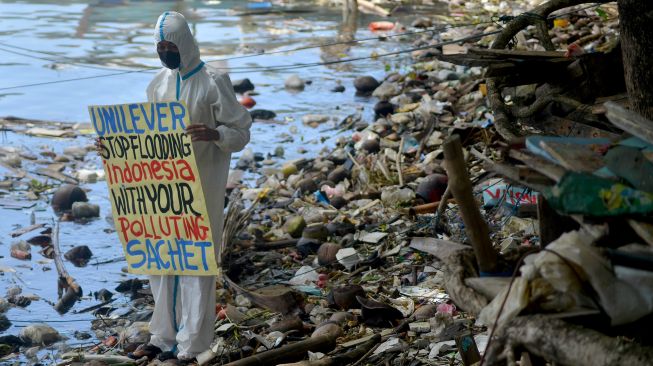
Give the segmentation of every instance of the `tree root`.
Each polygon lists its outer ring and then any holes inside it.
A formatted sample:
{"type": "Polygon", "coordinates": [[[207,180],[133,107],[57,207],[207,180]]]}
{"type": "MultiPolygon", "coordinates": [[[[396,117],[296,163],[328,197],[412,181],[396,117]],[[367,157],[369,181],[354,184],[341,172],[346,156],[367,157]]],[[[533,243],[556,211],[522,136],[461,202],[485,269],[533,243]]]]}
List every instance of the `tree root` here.
{"type": "Polygon", "coordinates": [[[517,317],[501,328],[486,350],[487,365],[500,365],[514,357],[514,349],[523,348],[536,355],[556,364],[579,366],[603,366],[620,365],[639,366],[650,365],[653,358],[653,348],[627,342],[622,339],[608,336],[594,330],[567,323],[559,319],[554,319],[541,315],[517,317]]]}

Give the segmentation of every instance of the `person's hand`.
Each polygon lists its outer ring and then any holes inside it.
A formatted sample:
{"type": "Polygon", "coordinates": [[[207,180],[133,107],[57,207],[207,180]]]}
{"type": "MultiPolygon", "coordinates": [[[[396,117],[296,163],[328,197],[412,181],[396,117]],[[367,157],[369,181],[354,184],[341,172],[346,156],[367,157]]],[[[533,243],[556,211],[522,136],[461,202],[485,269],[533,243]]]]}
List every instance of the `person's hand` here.
{"type": "Polygon", "coordinates": [[[193,124],[195,125],[190,125],[186,127],[186,133],[191,137],[191,141],[214,141],[219,140],[220,136],[218,131],[210,128],[205,125],[201,124],[193,124]]]}
{"type": "Polygon", "coordinates": [[[97,153],[100,157],[102,157],[102,153],[104,149],[100,137],[96,137],[98,138],[95,138],[95,149],[97,153]]]}

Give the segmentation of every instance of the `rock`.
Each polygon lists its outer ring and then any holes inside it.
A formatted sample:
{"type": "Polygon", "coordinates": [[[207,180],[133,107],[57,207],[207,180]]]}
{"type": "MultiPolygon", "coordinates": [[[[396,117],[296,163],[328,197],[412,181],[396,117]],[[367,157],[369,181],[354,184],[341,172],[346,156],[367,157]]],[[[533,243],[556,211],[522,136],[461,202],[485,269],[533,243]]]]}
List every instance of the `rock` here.
{"type": "Polygon", "coordinates": [[[29,345],[36,346],[49,345],[63,339],[57,331],[53,328],[46,324],[35,324],[22,329],[19,335],[22,341],[29,345]]]}
{"type": "Polygon", "coordinates": [[[302,233],[302,238],[311,239],[317,240],[323,242],[327,239],[328,235],[328,231],[325,225],[321,223],[315,223],[309,225],[305,227],[302,233]]]}
{"type": "Polygon", "coordinates": [[[143,283],[138,279],[131,279],[120,282],[120,283],[115,289],[117,292],[124,293],[132,292],[133,293],[143,288],[143,283]]]}
{"type": "Polygon", "coordinates": [[[444,69],[439,71],[437,75],[438,79],[445,81],[443,80],[451,81],[460,79],[460,75],[459,75],[455,72],[451,70],[448,70],[444,69]]]}
{"type": "Polygon", "coordinates": [[[347,221],[340,222],[334,221],[330,221],[326,226],[327,229],[330,235],[335,236],[343,236],[350,233],[355,233],[356,229],[355,225],[347,221]]]}
{"type": "Polygon", "coordinates": [[[72,214],[74,218],[84,218],[99,217],[100,213],[100,206],[98,205],[85,202],[74,202],[72,205],[72,214]]]}
{"type": "Polygon", "coordinates": [[[85,266],[93,255],[89,247],[85,245],[77,246],[71,249],[64,254],[64,258],[65,258],[76,266],[79,267],[85,266]]]}
{"type": "Polygon", "coordinates": [[[415,193],[412,189],[408,188],[399,188],[395,187],[382,188],[381,199],[385,206],[395,207],[412,203],[415,198],[415,193]]]}
{"type": "Polygon", "coordinates": [[[305,86],[305,82],[298,76],[299,75],[293,74],[286,79],[284,83],[285,88],[290,90],[299,91],[304,90],[305,86]]]}
{"type": "Polygon", "coordinates": [[[75,185],[65,184],[60,186],[54,194],[51,201],[51,205],[55,212],[59,212],[66,211],[71,209],[74,202],[86,202],[87,198],[86,193],[79,187],[75,185]]]}
{"type": "Polygon", "coordinates": [[[284,231],[294,238],[298,238],[302,236],[302,232],[306,226],[306,222],[302,216],[295,216],[290,218],[285,222],[284,227],[284,231]]]}
{"type": "Polygon", "coordinates": [[[69,156],[70,156],[77,160],[83,160],[86,155],[88,151],[85,147],[79,146],[71,146],[63,149],[63,154],[69,156]]]}
{"type": "Polygon", "coordinates": [[[320,246],[317,253],[318,261],[319,265],[330,265],[336,263],[337,259],[336,258],[336,253],[341,249],[340,245],[333,243],[325,243],[320,246]]]}
{"type": "Polygon", "coordinates": [[[359,285],[343,285],[345,286],[334,287],[327,295],[327,300],[330,306],[339,309],[346,310],[354,308],[360,308],[360,303],[356,299],[357,296],[365,297],[365,290],[359,285]]]}
{"type": "Polygon", "coordinates": [[[3,332],[11,327],[11,323],[7,317],[5,315],[1,314],[0,315],[0,332],[3,332]]]}
{"type": "MultiPolygon", "coordinates": [[[[6,346],[4,350],[8,354],[18,352],[20,347],[24,346],[25,344],[20,338],[14,335],[7,335],[3,336],[0,336],[0,345],[6,346]]],[[[0,327],[0,331],[4,331],[4,328],[0,327]]],[[[0,323],[2,323],[1,319],[0,323]]]]}
{"type": "Polygon", "coordinates": [[[233,87],[235,92],[241,94],[255,89],[255,87],[253,83],[247,78],[239,80],[237,80],[232,82],[233,87]]]}
{"type": "Polygon", "coordinates": [[[103,302],[111,300],[113,293],[108,290],[103,288],[103,289],[100,290],[94,293],[94,296],[96,300],[103,301],[103,302]]]}
{"type": "Polygon", "coordinates": [[[285,151],[283,147],[281,146],[277,146],[274,151],[274,156],[279,157],[283,157],[285,153],[285,151]]]}
{"type": "Polygon", "coordinates": [[[23,296],[12,296],[7,299],[9,303],[10,303],[18,307],[24,308],[30,305],[32,301],[31,300],[30,298],[23,296]]]}
{"type": "Polygon", "coordinates": [[[419,18],[412,22],[411,26],[415,28],[428,28],[433,26],[433,22],[429,18],[421,17],[423,18],[419,18]]]}
{"type": "Polygon", "coordinates": [[[349,177],[349,173],[344,167],[340,166],[338,167],[328,174],[327,179],[332,182],[336,183],[336,184],[342,181],[346,178],[349,177]]]}
{"type": "Polygon", "coordinates": [[[318,250],[321,245],[321,241],[313,239],[301,237],[297,243],[296,246],[298,253],[305,257],[311,254],[315,254],[318,250]]]}
{"type": "Polygon", "coordinates": [[[358,131],[362,131],[368,128],[369,126],[368,122],[360,121],[358,122],[356,122],[353,126],[354,130],[358,131]]]}
{"type": "Polygon", "coordinates": [[[375,115],[378,117],[385,117],[390,114],[394,113],[395,107],[396,106],[387,101],[380,101],[375,104],[374,109],[375,115]]]}
{"type": "Polygon", "coordinates": [[[8,155],[2,158],[1,160],[3,163],[12,167],[17,168],[21,167],[23,159],[17,154],[8,154],[8,155]]]}
{"type": "Polygon", "coordinates": [[[58,155],[54,157],[53,161],[59,163],[67,163],[71,161],[69,157],[65,155],[58,155]]]}
{"type": "Polygon", "coordinates": [[[307,114],[302,117],[302,122],[306,125],[313,127],[317,127],[320,124],[324,123],[328,121],[330,117],[328,115],[316,114],[307,114]]]}
{"type": "Polygon", "coordinates": [[[437,174],[432,174],[424,178],[419,184],[416,190],[417,196],[423,199],[427,203],[436,202],[440,200],[445,191],[447,187],[448,177],[445,175],[435,173],[437,174]]]}
{"type": "Polygon", "coordinates": [[[330,199],[330,204],[337,209],[339,209],[347,205],[348,201],[344,198],[341,196],[335,196],[330,199]]]}
{"type": "Polygon", "coordinates": [[[345,91],[345,87],[342,85],[336,85],[335,87],[331,89],[331,92],[337,92],[341,93],[345,91]]]}
{"type": "Polygon", "coordinates": [[[376,88],[372,94],[372,96],[376,97],[382,100],[387,100],[401,93],[401,87],[399,84],[390,82],[383,82],[380,86],[376,88]]]}
{"type": "Polygon", "coordinates": [[[371,76],[363,76],[357,77],[354,81],[354,85],[358,93],[365,94],[373,92],[379,85],[379,83],[376,79],[371,76]]]}
{"type": "Polygon", "coordinates": [[[262,109],[256,109],[250,111],[250,115],[253,120],[272,120],[276,117],[276,113],[273,112],[268,110],[262,109]]]}
{"type": "Polygon", "coordinates": [[[367,139],[362,143],[361,148],[364,150],[369,154],[371,154],[376,153],[380,151],[380,143],[377,139],[373,138],[371,139],[367,139]]]}
{"type": "Polygon", "coordinates": [[[309,194],[314,192],[318,190],[318,187],[314,180],[310,178],[305,178],[298,182],[297,185],[298,189],[304,194],[309,194]]]}

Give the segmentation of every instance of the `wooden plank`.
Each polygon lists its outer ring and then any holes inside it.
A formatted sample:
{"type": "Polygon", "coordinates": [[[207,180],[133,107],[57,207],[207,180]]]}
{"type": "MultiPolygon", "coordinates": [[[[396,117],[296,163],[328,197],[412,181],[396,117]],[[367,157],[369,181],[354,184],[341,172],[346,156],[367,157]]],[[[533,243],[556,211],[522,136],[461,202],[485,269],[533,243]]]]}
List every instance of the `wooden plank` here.
{"type": "Polygon", "coordinates": [[[569,170],[580,172],[592,173],[605,166],[602,155],[596,151],[592,149],[593,145],[572,144],[552,141],[541,141],[539,146],[552,156],[560,165],[569,170]]]}
{"type": "Polygon", "coordinates": [[[468,53],[480,55],[487,55],[497,57],[524,58],[528,59],[531,58],[542,59],[561,58],[565,59],[570,62],[568,58],[565,57],[565,52],[555,51],[523,51],[519,50],[497,49],[486,49],[474,47],[470,47],[468,50],[468,53]]]}
{"type": "Polygon", "coordinates": [[[522,151],[516,150],[510,150],[509,156],[516,159],[521,161],[528,166],[555,181],[558,182],[566,172],[566,169],[553,163],[552,163],[545,159],[522,151]]]}
{"type": "Polygon", "coordinates": [[[20,236],[24,234],[43,227],[45,226],[45,223],[38,223],[40,224],[36,224],[16,230],[10,233],[11,238],[15,237],[20,236]]]}
{"type": "Polygon", "coordinates": [[[614,125],[635,136],[653,145],[653,121],[650,120],[642,116],[635,112],[631,111],[616,103],[611,101],[604,104],[607,110],[607,117],[614,125]]]}

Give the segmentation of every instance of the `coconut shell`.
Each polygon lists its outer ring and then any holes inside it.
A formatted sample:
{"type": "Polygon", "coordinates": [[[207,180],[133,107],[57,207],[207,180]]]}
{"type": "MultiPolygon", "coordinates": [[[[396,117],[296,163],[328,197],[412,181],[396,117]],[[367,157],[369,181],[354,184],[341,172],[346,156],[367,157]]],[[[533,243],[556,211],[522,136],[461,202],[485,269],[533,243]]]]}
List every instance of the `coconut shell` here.
{"type": "Polygon", "coordinates": [[[322,336],[330,336],[334,338],[338,338],[344,334],[342,329],[336,322],[328,321],[323,323],[317,327],[311,335],[311,338],[322,336]]]}
{"type": "Polygon", "coordinates": [[[340,245],[333,243],[325,243],[320,246],[317,253],[318,261],[319,265],[328,265],[332,264],[337,263],[336,254],[342,247],[340,245]]]}
{"type": "Polygon", "coordinates": [[[403,319],[403,314],[395,308],[389,305],[370,299],[360,296],[356,296],[357,301],[360,303],[362,310],[362,317],[366,325],[381,327],[393,327],[396,320],[403,319]]]}
{"type": "Polygon", "coordinates": [[[360,308],[360,303],[356,300],[357,296],[365,297],[365,293],[364,289],[359,285],[346,285],[344,286],[336,287],[332,289],[327,296],[327,300],[330,306],[339,309],[346,310],[354,308],[360,308]]]}
{"type": "Polygon", "coordinates": [[[425,304],[417,309],[413,314],[413,317],[417,320],[426,320],[432,318],[437,312],[437,306],[434,304],[425,304]]]}

